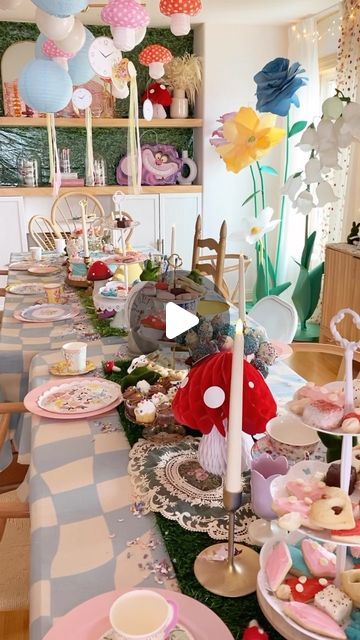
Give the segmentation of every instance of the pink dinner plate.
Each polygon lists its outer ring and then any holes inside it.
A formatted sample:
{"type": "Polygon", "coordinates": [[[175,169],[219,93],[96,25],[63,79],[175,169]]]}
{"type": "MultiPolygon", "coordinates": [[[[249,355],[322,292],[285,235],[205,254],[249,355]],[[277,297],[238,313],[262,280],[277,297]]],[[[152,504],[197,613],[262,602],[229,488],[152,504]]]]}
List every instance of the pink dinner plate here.
{"type": "Polygon", "coordinates": [[[283,360],[289,357],[293,354],[293,350],[289,344],[278,341],[271,340],[271,344],[273,345],[277,352],[278,356],[277,356],[279,360],[283,360]]]}
{"type": "MultiPolygon", "coordinates": [[[[56,385],[53,379],[28,392],[24,399],[24,404],[27,410],[32,414],[52,420],[68,420],[87,419],[99,415],[103,415],[115,409],[122,401],[122,397],[120,392],[119,399],[106,406],[90,412],[73,413],[70,415],[65,415],[58,413],[53,413],[38,406],[38,398],[47,390],[56,385]]],[[[72,383],[77,379],[73,377],[63,379],[61,384],[72,383]]],[[[84,379],[80,379],[82,383],[84,379]]]]}
{"type": "MultiPolygon", "coordinates": [[[[109,617],[109,610],[115,599],[124,592],[112,591],[95,597],[83,603],[66,614],[58,620],[42,640],[62,640],[75,637],[79,640],[98,640],[110,628],[109,617]]],[[[179,622],[193,635],[196,640],[235,640],[227,627],[217,615],[206,606],[194,599],[174,591],[158,589],[152,590],[179,604],[179,622]]]]}
{"type": "Polygon", "coordinates": [[[34,324],[42,324],[46,323],[48,324],[50,323],[63,321],[71,319],[79,315],[80,311],[79,309],[74,309],[74,310],[71,315],[68,315],[64,317],[57,319],[56,318],[51,320],[50,319],[44,320],[36,319],[38,320],[33,320],[25,318],[21,315],[21,312],[17,311],[13,312],[13,317],[17,320],[22,322],[34,324]]]}

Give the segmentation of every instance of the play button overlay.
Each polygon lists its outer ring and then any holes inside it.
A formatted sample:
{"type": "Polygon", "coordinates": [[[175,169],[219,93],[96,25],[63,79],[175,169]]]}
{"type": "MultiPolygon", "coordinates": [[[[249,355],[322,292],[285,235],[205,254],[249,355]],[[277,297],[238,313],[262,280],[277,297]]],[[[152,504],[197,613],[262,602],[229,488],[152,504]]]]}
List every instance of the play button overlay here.
{"type": "Polygon", "coordinates": [[[166,337],[171,340],[184,333],[195,326],[199,324],[199,317],[185,310],[181,307],[172,302],[166,303],[166,316],[165,320],[166,326],[166,337]]]}

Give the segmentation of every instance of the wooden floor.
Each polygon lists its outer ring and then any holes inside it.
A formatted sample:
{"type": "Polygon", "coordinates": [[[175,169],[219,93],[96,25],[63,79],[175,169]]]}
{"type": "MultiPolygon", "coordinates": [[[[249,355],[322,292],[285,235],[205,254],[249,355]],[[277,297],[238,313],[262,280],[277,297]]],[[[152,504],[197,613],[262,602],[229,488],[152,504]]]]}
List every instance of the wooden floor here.
{"type": "MultiPolygon", "coordinates": [[[[305,354],[301,353],[292,356],[287,362],[296,372],[307,380],[316,382],[318,384],[323,384],[332,380],[336,379],[339,363],[338,357],[329,355],[317,354],[315,358],[313,354],[305,354]]],[[[28,640],[28,612],[24,611],[10,612],[0,613],[0,640],[28,640]]]]}

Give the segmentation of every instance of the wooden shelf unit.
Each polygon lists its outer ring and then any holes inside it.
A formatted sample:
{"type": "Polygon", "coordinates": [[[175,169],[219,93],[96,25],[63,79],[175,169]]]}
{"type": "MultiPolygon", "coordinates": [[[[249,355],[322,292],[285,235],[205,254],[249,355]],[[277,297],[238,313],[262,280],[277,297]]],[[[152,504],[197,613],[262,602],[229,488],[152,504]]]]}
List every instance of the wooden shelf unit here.
{"type": "MultiPolygon", "coordinates": [[[[133,194],[134,190],[130,187],[117,185],[109,185],[102,187],[60,187],[60,194],[72,192],[85,192],[94,195],[112,195],[117,191],[122,191],[127,194],[133,194]]],[[[38,187],[23,187],[0,187],[0,197],[23,196],[51,196],[53,191],[52,186],[38,187]]],[[[175,185],[153,186],[149,186],[143,185],[139,194],[146,194],[173,193],[202,193],[202,185],[175,185]]]]}
{"type": "MultiPolygon", "coordinates": [[[[143,119],[139,119],[139,128],[201,128],[203,123],[202,119],[196,118],[175,119],[168,118],[164,119],[156,119],[149,121],[143,119]]],[[[0,117],[0,128],[5,127],[46,127],[46,118],[38,117],[31,118],[21,117],[0,117]]],[[[128,128],[128,118],[92,118],[92,126],[95,128],[128,128]]],[[[55,118],[56,127],[73,128],[78,128],[85,127],[85,122],[83,118],[55,118]]]]}

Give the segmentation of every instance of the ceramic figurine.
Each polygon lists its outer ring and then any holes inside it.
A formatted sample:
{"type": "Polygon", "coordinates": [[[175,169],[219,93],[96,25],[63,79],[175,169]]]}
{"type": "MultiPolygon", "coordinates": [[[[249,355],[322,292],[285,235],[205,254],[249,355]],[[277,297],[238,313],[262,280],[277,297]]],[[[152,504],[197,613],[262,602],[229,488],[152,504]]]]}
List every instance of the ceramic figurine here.
{"type": "Polygon", "coordinates": [[[352,223],[352,227],[350,231],[350,233],[347,237],[347,243],[351,245],[359,244],[360,240],[360,232],[359,234],[360,227],[360,223],[356,223],[354,220],[352,223]]]}

